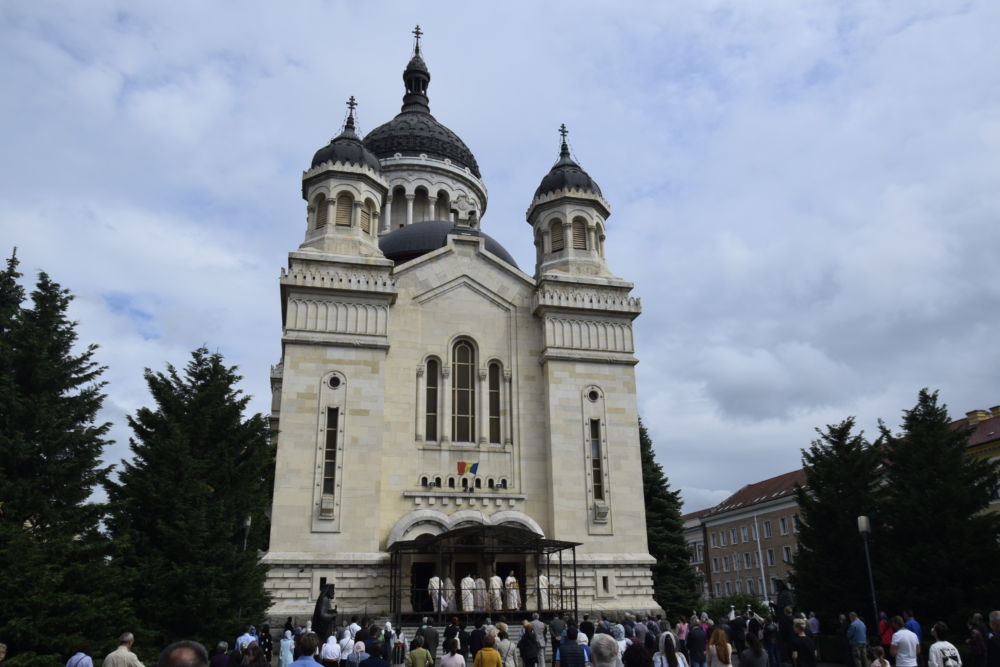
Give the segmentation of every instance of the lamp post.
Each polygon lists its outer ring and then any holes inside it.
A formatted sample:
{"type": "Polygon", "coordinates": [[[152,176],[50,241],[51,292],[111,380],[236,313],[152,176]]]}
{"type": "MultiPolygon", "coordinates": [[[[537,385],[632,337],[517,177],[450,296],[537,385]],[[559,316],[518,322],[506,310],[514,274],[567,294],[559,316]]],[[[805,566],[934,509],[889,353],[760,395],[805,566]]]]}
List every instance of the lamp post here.
{"type": "Polygon", "coordinates": [[[874,614],[872,624],[873,631],[877,633],[879,617],[874,582],[869,550],[869,538],[871,531],[871,526],[868,516],[862,515],[857,518],[858,529],[861,534],[863,541],[871,596],[874,614]]]}
{"type": "Polygon", "coordinates": [[[251,516],[247,515],[242,524],[243,542],[243,551],[245,552],[247,547],[248,539],[252,522],[251,516]]]}

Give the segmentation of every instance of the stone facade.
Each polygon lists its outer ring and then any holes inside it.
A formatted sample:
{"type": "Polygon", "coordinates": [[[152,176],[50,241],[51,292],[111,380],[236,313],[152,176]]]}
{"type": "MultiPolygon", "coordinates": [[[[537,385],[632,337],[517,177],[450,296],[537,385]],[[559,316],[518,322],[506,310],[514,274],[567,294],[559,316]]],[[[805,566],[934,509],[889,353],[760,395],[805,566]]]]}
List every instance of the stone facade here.
{"type": "MultiPolygon", "coordinates": [[[[520,270],[479,231],[487,190],[473,170],[436,155],[399,153],[380,159],[381,171],[359,162],[328,160],[303,173],[303,196],[307,203],[306,236],[281,275],[282,358],[272,370],[273,413],[278,445],[267,587],[273,598],[272,617],[309,614],[322,583],[335,583],[341,612],[385,613],[389,607],[389,549],[394,543],[474,524],[517,526],[552,539],[576,542],[578,604],[581,609],[654,609],[641,480],[632,323],[642,309],[629,284],[610,273],[604,259],[605,224],[611,210],[595,186],[536,193],[529,208],[525,242],[535,241],[538,256],[534,276],[520,270]],[[436,248],[413,248],[406,256],[382,254],[379,242],[413,224],[415,231],[443,219],[455,227],[436,248]],[[553,225],[563,225],[561,245],[552,240],[553,225]],[[462,471],[461,463],[478,463],[475,474],[462,471]]],[[[536,602],[529,586],[538,564],[532,555],[512,554],[476,565],[488,577],[499,562],[516,562],[529,607],[536,602]]],[[[407,105],[425,94],[429,74],[413,67],[419,52],[407,69],[407,105]]],[[[353,155],[360,150],[352,119],[327,151],[353,155]]],[[[434,561],[417,555],[402,563],[402,586],[420,586],[421,563],[434,561]]],[[[441,574],[458,580],[458,562],[441,574]]],[[[393,137],[381,131],[378,145],[383,150],[393,137]]]]}

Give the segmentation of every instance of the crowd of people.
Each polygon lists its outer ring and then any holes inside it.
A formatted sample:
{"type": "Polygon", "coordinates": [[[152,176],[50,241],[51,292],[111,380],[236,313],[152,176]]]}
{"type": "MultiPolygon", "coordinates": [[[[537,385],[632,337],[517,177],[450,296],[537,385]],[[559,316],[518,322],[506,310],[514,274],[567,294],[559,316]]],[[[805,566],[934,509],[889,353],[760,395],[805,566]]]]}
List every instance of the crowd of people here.
{"type": "MultiPolygon", "coordinates": [[[[232,644],[219,640],[211,654],[199,643],[187,640],[170,645],[161,652],[156,667],[272,667],[380,667],[647,667],[817,667],[819,623],[814,615],[794,614],[788,606],[780,614],[766,618],[748,611],[713,620],[703,613],[669,623],[661,616],[627,614],[614,620],[604,615],[595,620],[584,614],[578,621],[559,613],[545,623],[536,612],[529,621],[509,625],[503,617],[483,617],[470,627],[455,615],[441,633],[426,617],[409,640],[389,622],[375,622],[351,616],[350,622],[332,630],[325,640],[314,632],[310,622],[296,627],[289,618],[277,643],[268,627],[245,626],[232,644]]],[[[931,642],[924,653],[923,628],[910,612],[889,618],[884,613],[871,633],[857,613],[843,614],[835,632],[840,644],[840,656],[824,656],[826,663],[840,662],[846,667],[963,667],[961,655],[946,624],[938,621],[929,628],[931,642]]],[[[965,641],[970,660],[966,667],[1000,667],[1000,611],[992,611],[986,623],[979,613],[969,618],[965,641]]],[[[101,667],[145,667],[132,649],[136,638],[128,631],[119,637],[119,647],[105,657],[101,667]]],[[[84,649],[70,657],[65,667],[94,667],[94,662],[84,649]]],[[[0,667],[4,664],[6,647],[0,643],[0,667]]]]}

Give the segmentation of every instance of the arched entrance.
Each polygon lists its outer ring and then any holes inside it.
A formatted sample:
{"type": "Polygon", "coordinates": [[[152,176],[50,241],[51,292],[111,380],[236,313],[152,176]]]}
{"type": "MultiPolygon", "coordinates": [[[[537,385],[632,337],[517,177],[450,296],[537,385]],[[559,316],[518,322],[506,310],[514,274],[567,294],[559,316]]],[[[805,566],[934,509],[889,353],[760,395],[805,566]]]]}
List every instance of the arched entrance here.
{"type": "Polygon", "coordinates": [[[455,615],[467,621],[482,614],[503,614],[509,622],[528,617],[529,613],[562,610],[576,614],[577,606],[575,549],[580,543],[548,539],[524,527],[507,523],[491,525],[481,523],[456,527],[438,534],[423,533],[412,539],[396,541],[389,545],[390,559],[390,612],[399,624],[427,615],[442,618],[455,615]],[[491,578],[498,577],[504,584],[512,573],[517,583],[519,601],[514,605],[504,589],[499,599],[489,591],[469,594],[462,586],[481,579],[488,587],[491,578]],[[430,577],[437,577],[441,592],[435,601],[428,589],[430,577]],[[563,559],[564,551],[570,551],[570,558],[563,559]]]}

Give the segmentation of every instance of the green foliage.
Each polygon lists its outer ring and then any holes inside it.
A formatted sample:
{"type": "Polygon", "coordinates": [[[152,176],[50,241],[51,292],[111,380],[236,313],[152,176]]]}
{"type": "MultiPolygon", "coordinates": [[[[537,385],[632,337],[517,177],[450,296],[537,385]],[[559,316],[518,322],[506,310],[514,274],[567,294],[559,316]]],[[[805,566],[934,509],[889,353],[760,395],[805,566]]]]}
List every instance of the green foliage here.
{"type": "Polygon", "coordinates": [[[145,377],[156,408],[141,408],[131,417],[133,461],[125,464],[118,480],[107,484],[113,515],[108,525],[120,550],[116,559],[123,571],[126,593],[133,598],[148,643],[161,646],[181,638],[195,638],[209,644],[232,635],[242,623],[259,621],[270,602],[263,588],[266,569],[257,556],[269,530],[263,513],[270,501],[273,452],[264,418],[258,413],[244,420],[243,414],[249,399],[235,387],[240,379],[234,367],[225,367],[221,354],[196,349],[182,374],[169,365],[165,374],[146,370],[145,377]],[[248,516],[252,519],[248,542],[244,550],[243,523],[248,516]]]}
{"type": "Polygon", "coordinates": [[[681,518],[681,502],[678,492],[670,490],[669,482],[660,465],[656,461],[652,442],[640,419],[639,424],[641,459],[648,545],[651,554],[657,561],[652,570],[655,601],[668,613],[689,613],[696,605],[699,598],[698,578],[689,561],[690,553],[683,535],[683,522],[681,518]]]}
{"type": "Polygon", "coordinates": [[[717,598],[710,601],[705,605],[704,611],[708,613],[710,618],[717,622],[721,619],[728,617],[732,607],[736,611],[744,611],[749,607],[755,612],[765,618],[770,612],[767,606],[755,594],[739,593],[730,596],[717,598]]]}
{"type": "Polygon", "coordinates": [[[959,610],[972,608],[987,609],[995,602],[995,592],[1000,589],[1000,572],[995,565],[1000,561],[1000,516],[984,512],[998,484],[998,465],[967,455],[966,448],[971,429],[952,429],[946,405],[938,405],[938,393],[922,389],[915,407],[904,412],[901,434],[894,434],[884,425],[880,425],[884,442],[885,475],[873,537],[876,583],[881,593],[880,606],[893,611],[913,607],[918,617],[948,619],[959,610]]]}
{"type": "Polygon", "coordinates": [[[833,627],[838,613],[853,609],[863,616],[870,616],[871,604],[862,540],[857,528],[857,516],[873,514],[877,504],[876,496],[880,477],[880,449],[870,444],[861,433],[854,434],[854,418],[848,418],[839,424],[827,426],[825,431],[817,430],[819,436],[801,456],[807,484],[796,491],[800,517],[799,548],[791,578],[800,609],[817,610],[823,627],[833,627]]]}
{"type": "Polygon", "coordinates": [[[61,664],[83,638],[111,642],[130,619],[127,599],[119,595],[107,560],[111,544],[97,529],[105,507],[88,501],[94,488],[106,479],[109,469],[99,464],[109,424],[95,422],[104,398],[100,376],[104,369],[94,359],[96,345],[77,350],[76,324],[66,317],[72,296],[42,272],[26,307],[16,256],[11,257],[0,277],[0,510],[0,636],[8,645],[11,658],[21,655],[19,662],[51,660],[54,653],[61,664]]]}

